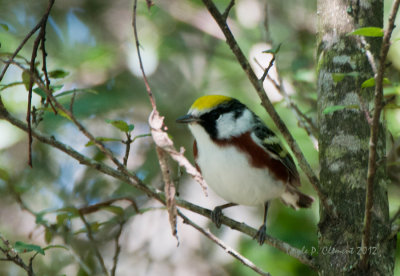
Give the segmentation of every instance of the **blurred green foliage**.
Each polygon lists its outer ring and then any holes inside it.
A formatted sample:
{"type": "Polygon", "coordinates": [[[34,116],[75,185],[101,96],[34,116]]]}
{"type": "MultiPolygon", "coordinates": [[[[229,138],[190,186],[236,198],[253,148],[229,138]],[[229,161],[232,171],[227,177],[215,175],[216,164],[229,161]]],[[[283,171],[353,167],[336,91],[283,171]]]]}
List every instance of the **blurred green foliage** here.
{"type": "MultiPolygon", "coordinates": [[[[76,0],[72,1],[56,1],[48,22],[46,37],[47,63],[52,85],[58,87],[59,100],[68,107],[74,98],[73,112],[95,136],[111,138],[106,143],[122,161],[126,145],[116,141],[126,139],[124,132],[132,132],[132,137],[149,133],[147,121],[151,108],[139,70],[131,23],[132,18],[132,1],[76,0]],[[111,122],[127,122],[117,126],[111,122]]],[[[6,123],[0,121],[0,232],[10,240],[45,245],[50,242],[68,245],[69,250],[48,249],[45,257],[36,257],[34,267],[39,275],[60,275],[73,271],[74,275],[87,275],[88,269],[99,272],[98,264],[76,213],[76,208],[123,196],[136,198],[140,206],[147,206],[149,199],[128,185],[80,165],[61,152],[34,141],[33,154],[33,170],[27,167],[27,136],[6,123]],[[25,221],[28,214],[18,207],[18,197],[36,216],[31,223],[25,221]],[[45,229],[34,225],[45,225],[45,229]]],[[[192,139],[187,129],[175,124],[175,119],[184,114],[193,101],[201,95],[215,93],[236,96],[263,118],[272,129],[277,130],[259,103],[259,99],[213,21],[199,1],[189,0],[156,1],[149,11],[144,1],[139,1],[137,23],[144,66],[160,112],[176,145],[191,149],[192,139]]],[[[294,103],[315,123],[316,119],[315,57],[316,1],[303,0],[277,1],[242,0],[237,2],[230,15],[229,23],[242,50],[249,56],[256,44],[263,43],[264,51],[281,44],[276,63],[285,87],[294,103]]],[[[17,48],[26,35],[39,20],[47,7],[47,1],[0,0],[0,57],[4,59],[17,48]]],[[[317,247],[318,204],[314,204],[313,210],[296,212],[278,204],[271,210],[272,224],[268,230],[270,234],[296,247],[310,249],[317,247]]],[[[317,275],[296,260],[269,246],[260,246],[245,236],[238,245],[241,253],[273,275],[317,275]]],[[[94,147],[85,147],[87,140],[67,118],[56,115],[48,108],[43,110],[43,119],[36,128],[56,138],[98,161],[105,161],[105,157],[94,147]]],[[[146,184],[160,187],[159,166],[151,139],[145,137],[134,141],[128,165],[146,184]]],[[[11,66],[1,84],[1,96],[9,111],[23,119],[26,112],[27,95],[21,71],[11,66]]],[[[91,216],[91,227],[101,248],[111,248],[119,223],[138,215],[133,209],[125,206],[123,214],[117,212],[91,216]]],[[[315,144],[305,130],[299,127],[295,116],[283,99],[275,101],[275,107],[291,131],[314,169],[318,171],[318,154],[315,144]]],[[[210,264],[202,275],[255,275],[252,271],[230,258],[229,262],[210,264]],[[221,268],[216,271],[211,270],[216,266],[221,268]]],[[[385,112],[388,126],[395,142],[400,137],[398,87],[394,91],[396,106],[385,112]]],[[[391,211],[399,206],[400,187],[398,182],[390,186],[391,211]]],[[[31,38],[16,60],[25,63],[23,58],[30,59],[34,38],[31,38]]],[[[193,262],[212,263],[207,250],[199,250],[193,262]]],[[[398,71],[399,65],[395,62],[388,74],[394,84],[399,82],[398,71]]],[[[142,253],[133,257],[146,259],[147,266],[156,265],[160,260],[142,253]]],[[[3,262],[0,271],[0,275],[10,275],[15,265],[3,262]]],[[[35,107],[40,111],[40,89],[33,97],[35,107]]],[[[400,51],[398,42],[389,54],[395,60],[400,51]]],[[[217,0],[218,8],[223,9],[230,1],[217,0]]],[[[310,186],[303,177],[303,190],[312,193],[310,186]]],[[[25,275],[21,270],[12,275],[25,275]]],[[[186,155],[192,159],[189,149],[186,155]]],[[[128,262],[125,257],[119,262],[128,262]]]]}

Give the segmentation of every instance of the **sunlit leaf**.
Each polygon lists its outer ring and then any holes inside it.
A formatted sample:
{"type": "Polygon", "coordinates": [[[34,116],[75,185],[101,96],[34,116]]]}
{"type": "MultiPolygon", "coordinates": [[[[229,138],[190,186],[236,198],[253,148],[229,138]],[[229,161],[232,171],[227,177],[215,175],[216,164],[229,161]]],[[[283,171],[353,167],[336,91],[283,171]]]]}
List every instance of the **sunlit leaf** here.
{"type": "Polygon", "coordinates": [[[63,70],[57,69],[59,70],[56,70],[48,72],[49,77],[55,79],[65,78],[65,77],[69,75],[69,72],[67,72],[63,70]]]}
{"type": "Polygon", "coordinates": [[[64,85],[60,84],[62,85],[54,85],[50,86],[51,90],[55,92],[56,91],[61,90],[59,89],[63,88],[64,85]]]}
{"type": "Polygon", "coordinates": [[[0,179],[5,180],[3,181],[8,181],[9,179],[9,175],[8,171],[7,171],[4,169],[0,168],[0,179]]]}
{"type": "MultiPolygon", "coordinates": [[[[370,78],[366,80],[362,83],[361,88],[366,88],[375,86],[375,78],[371,77],[373,78],[370,78]]],[[[390,82],[388,78],[384,78],[383,80],[383,84],[390,84],[390,82]]]]}
{"type": "Polygon", "coordinates": [[[355,31],[349,33],[346,35],[359,35],[367,37],[383,37],[384,33],[384,31],[382,28],[376,27],[363,27],[365,28],[360,28],[355,30],[355,31]]]}
{"type": "Polygon", "coordinates": [[[29,90],[30,82],[30,76],[29,72],[25,71],[23,71],[22,74],[22,82],[24,83],[26,90],[29,90]]]}
{"type": "Polygon", "coordinates": [[[33,88],[33,92],[42,97],[42,98],[46,98],[47,96],[44,90],[38,87],[34,89],[33,88]]]}
{"type": "Polygon", "coordinates": [[[34,251],[39,253],[43,255],[45,255],[45,252],[40,246],[32,244],[28,244],[20,241],[17,241],[13,247],[16,252],[20,253],[24,253],[34,251]]]}
{"type": "MultiPolygon", "coordinates": [[[[121,139],[116,138],[100,137],[96,137],[96,141],[97,140],[101,142],[106,142],[110,141],[121,142],[121,139]]],[[[86,147],[95,145],[96,144],[92,141],[90,141],[86,143],[85,146],[86,147]]]]}
{"type": "Polygon", "coordinates": [[[13,83],[5,84],[6,85],[0,84],[1,89],[0,87],[0,91],[2,91],[8,88],[19,85],[24,84],[23,82],[11,82],[13,83]]]}
{"type": "Polygon", "coordinates": [[[50,245],[42,249],[45,250],[46,252],[46,250],[55,248],[64,249],[68,251],[70,249],[66,246],[62,245],[50,245]]]}
{"type": "Polygon", "coordinates": [[[334,82],[336,83],[340,82],[344,79],[345,75],[344,73],[333,73],[332,76],[334,82]]]}
{"type": "Polygon", "coordinates": [[[332,73],[332,78],[335,83],[341,82],[345,77],[355,77],[359,76],[359,72],[356,72],[352,71],[354,72],[342,73],[332,73]]]}
{"type": "Polygon", "coordinates": [[[52,231],[48,228],[45,229],[45,233],[44,238],[45,236],[45,241],[47,244],[51,243],[52,239],[53,239],[53,235],[52,231]]]}
{"type": "Polygon", "coordinates": [[[332,113],[336,111],[348,108],[349,109],[357,109],[360,107],[356,105],[336,105],[334,106],[330,106],[324,109],[323,114],[327,114],[332,113]]]}
{"type": "Polygon", "coordinates": [[[124,211],[124,209],[118,206],[114,206],[110,205],[111,206],[104,206],[100,208],[100,209],[108,211],[113,213],[117,215],[122,215],[124,211]]]}
{"type": "Polygon", "coordinates": [[[59,97],[68,95],[79,92],[85,92],[89,93],[98,94],[98,92],[96,90],[92,89],[72,89],[74,90],[70,90],[62,92],[56,95],[55,96],[55,97],[59,97]]]}
{"type": "Polygon", "coordinates": [[[266,50],[261,53],[268,53],[276,55],[279,51],[282,44],[283,43],[279,43],[277,46],[271,49],[266,50]]]}
{"type": "Polygon", "coordinates": [[[0,23],[0,26],[4,29],[2,30],[9,31],[9,29],[8,25],[4,23],[0,23]]]}
{"type": "Polygon", "coordinates": [[[383,92],[385,96],[398,95],[400,94],[400,86],[388,86],[390,87],[385,87],[383,90],[383,92]]]}
{"type": "Polygon", "coordinates": [[[130,132],[134,129],[134,125],[133,124],[129,124],[124,121],[120,120],[111,120],[107,119],[106,122],[113,125],[115,127],[121,131],[126,132],[130,132]]]}

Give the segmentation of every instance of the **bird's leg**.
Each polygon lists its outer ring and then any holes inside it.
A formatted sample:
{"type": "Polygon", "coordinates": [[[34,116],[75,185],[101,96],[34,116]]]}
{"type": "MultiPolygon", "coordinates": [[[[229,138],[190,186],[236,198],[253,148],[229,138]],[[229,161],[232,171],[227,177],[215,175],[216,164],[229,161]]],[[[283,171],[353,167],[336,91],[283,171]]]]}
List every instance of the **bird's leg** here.
{"type": "Polygon", "coordinates": [[[212,222],[216,225],[217,228],[220,228],[221,224],[221,220],[222,210],[230,207],[238,205],[235,203],[228,203],[226,204],[220,205],[215,207],[213,210],[211,214],[211,218],[212,222]]]}
{"type": "Polygon", "coordinates": [[[256,234],[253,238],[253,239],[257,239],[258,243],[261,245],[263,244],[266,238],[266,227],[267,215],[269,206],[269,202],[266,202],[264,206],[264,218],[263,223],[259,229],[256,234]]]}

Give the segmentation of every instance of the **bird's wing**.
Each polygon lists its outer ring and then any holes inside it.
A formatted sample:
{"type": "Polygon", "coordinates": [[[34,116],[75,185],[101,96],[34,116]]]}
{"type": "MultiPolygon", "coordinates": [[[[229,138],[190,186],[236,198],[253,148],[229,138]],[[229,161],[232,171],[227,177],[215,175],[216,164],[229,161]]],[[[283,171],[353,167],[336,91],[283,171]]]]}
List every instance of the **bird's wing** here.
{"type": "Polygon", "coordinates": [[[293,159],[290,154],[285,148],[282,144],[280,140],[264,123],[259,120],[257,120],[254,127],[256,137],[259,139],[259,144],[261,144],[266,151],[275,159],[280,160],[288,170],[290,172],[291,178],[289,182],[291,184],[294,186],[300,186],[299,175],[295,164],[293,159]]]}

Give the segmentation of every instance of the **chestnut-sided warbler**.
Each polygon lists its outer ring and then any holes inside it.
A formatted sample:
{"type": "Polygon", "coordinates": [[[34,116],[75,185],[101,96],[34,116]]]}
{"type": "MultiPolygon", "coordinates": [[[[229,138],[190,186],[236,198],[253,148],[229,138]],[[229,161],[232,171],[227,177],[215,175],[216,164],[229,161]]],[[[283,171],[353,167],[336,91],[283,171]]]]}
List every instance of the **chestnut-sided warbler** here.
{"type": "Polygon", "coordinates": [[[195,139],[193,149],[196,165],[201,172],[208,185],[221,197],[229,203],[215,207],[212,217],[213,222],[219,227],[220,223],[221,210],[238,204],[245,205],[259,205],[264,204],[264,220],[255,237],[261,245],[266,237],[266,218],[270,199],[280,198],[282,202],[295,209],[310,207],[314,199],[302,193],[297,189],[300,185],[299,175],[292,157],[282,145],[278,137],[263,123],[259,117],[243,104],[234,98],[218,95],[209,95],[198,98],[193,104],[186,115],[177,119],[177,123],[188,123],[189,128],[195,139]]]}

